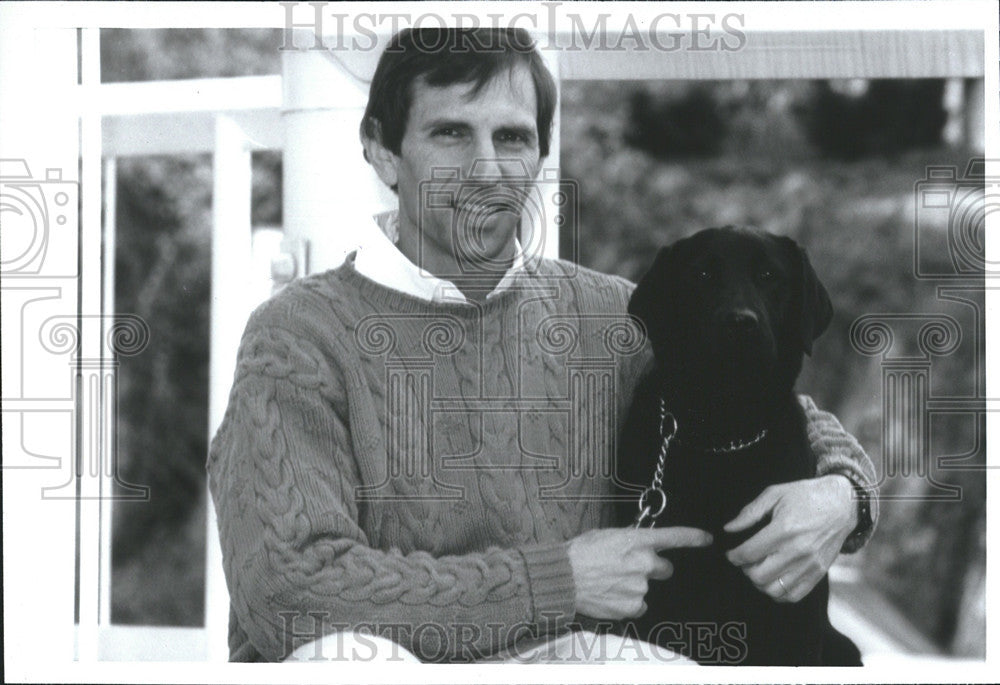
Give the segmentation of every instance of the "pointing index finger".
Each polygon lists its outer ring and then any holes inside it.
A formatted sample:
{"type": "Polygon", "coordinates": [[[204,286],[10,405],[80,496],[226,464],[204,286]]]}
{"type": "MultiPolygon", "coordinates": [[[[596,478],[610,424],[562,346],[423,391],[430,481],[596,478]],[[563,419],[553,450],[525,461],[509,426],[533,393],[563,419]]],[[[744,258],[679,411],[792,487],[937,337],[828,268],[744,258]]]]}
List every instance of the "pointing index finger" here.
{"type": "Polygon", "coordinates": [[[711,544],[713,539],[710,533],[700,529],[688,527],[669,527],[663,528],[642,529],[635,531],[638,535],[635,541],[639,544],[644,544],[656,550],[686,547],[702,547],[711,544]]]}

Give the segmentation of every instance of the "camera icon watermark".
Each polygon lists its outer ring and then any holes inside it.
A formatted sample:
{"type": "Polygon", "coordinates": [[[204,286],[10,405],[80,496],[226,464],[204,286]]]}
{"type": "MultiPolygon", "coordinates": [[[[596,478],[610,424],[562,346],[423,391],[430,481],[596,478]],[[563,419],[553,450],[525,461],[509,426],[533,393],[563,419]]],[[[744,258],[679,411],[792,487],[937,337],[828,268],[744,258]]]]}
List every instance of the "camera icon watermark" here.
{"type": "Polygon", "coordinates": [[[4,471],[10,473],[43,472],[39,496],[44,500],[120,499],[149,500],[149,488],[125,480],[117,455],[118,381],[119,358],[141,354],[149,340],[149,326],[139,316],[85,310],[80,298],[81,283],[78,259],[80,192],[78,181],[68,179],[66,169],[48,168],[35,175],[25,158],[0,159],[0,264],[4,313],[10,326],[5,327],[2,402],[5,431],[4,471]]]}
{"type": "Polygon", "coordinates": [[[943,309],[934,313],[920,311],[872,313],[858,317],[851,326],[850,342],[857,353],[878,358],[881,375],[882,412],[881,443],[882,470],[879,485],[895,482],[896,486],[881,493],[880,499],[961,501],[963,488],[948,479],[948,471],[976,471],[988,468],[982,461],[986,445],[985,419],[994,401],[986,395],[985,370],[986,289],[987,279],[1000,275],[1000,265],[986,259],[986,227],[988,217],[1000,208],[1000,179],[986,176],[984,158],[973,158],[962,170],[957,166],[931,166],[914,185],[914,226],[913,265],[915,279],[936,285],[936,297],[943,309]],[[967,427],[965,448],[945,444],[938,437],[963,421],[967,427]],[[963,376],[971,387],[962,389],[941,382],[942,370],[954,376],[956,366],[967,360],[969,364],[963,376]]]}
{"type": "Polygon", "coordinates": [[[56,315],[44,321],[39,332],[39,341],[43,349],[55,356],[69,356],[68,365],[78,381],[73,386],[73,410],[78,433],[78,443],[65,471],[63,483],[42,489],[42,499],[92,499],[134,501],[149,501],[150,489],[145,485],[128,482],[121,470],[117,439],[119,396],[118,370],[120,357],[132,357],[144,351],[149,342],[150,330],[146,320],[131,314],[114,315],[56,315]],[[91,321],[102,334],[102,348],[93,355],[80,355],[81,330],[91,321]],[[93,495],[80,494],[77,481],[82,477],[106,479],[110,489],[93,495]]]}
{"type": "Polygon", "coordinates": [[[62,169],[47,168],[43,177],[34,177],[25,159],[0,159],[0,223],[4,227],[0,234],[0,271],[5,275],[38,275],[45,261],[54,227],[69,227],[78,207],[79,187],[76,182],[64,180],[62,169]]]}
{"type": "Polygon", "coordinates": [[[941,280],[992,278],[1000,276],[1000,263],[987,260],[985,243],[987,215],[1000,211],[1000,178],[988,177],[985,172],[985,158],[970,159],[966,168],[962,171],[956,166],[931,166],[926,169],[925,176],[914,185],[914,274],[918,279],[941,280]]]}
{"type": "Polygon", "coordinates": [[[479,159],[474,161],[467,172],[457,167],[434,167],[430,178],[419,183],[418,227],[419,235],[418,267],[430,274],[424,248],[425,243],[447,244],[453,253],[455,265],[451,272],[436,265],[434,275],[474,289],[479,284],[495,283],[512,265],[511,254],[507,248],[517,237],[525,262],[540,259],[547,253],[546,243],[560,234],[576,230],[580,196],[576,181],[559,178],[557,169],[543,169],[537,179],[522,159],[479,159]]]}

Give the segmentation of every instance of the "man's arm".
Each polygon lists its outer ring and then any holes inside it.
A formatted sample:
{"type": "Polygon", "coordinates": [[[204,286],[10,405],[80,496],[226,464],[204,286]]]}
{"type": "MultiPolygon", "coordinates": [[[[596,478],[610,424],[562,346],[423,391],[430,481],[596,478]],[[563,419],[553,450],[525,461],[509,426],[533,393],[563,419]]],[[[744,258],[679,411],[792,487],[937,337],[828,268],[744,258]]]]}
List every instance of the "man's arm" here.
{"type": "Polygon", "coordinates": [[[799,401],[807,417],[807,433],[813,452],[817,458],[817,477],[838,474],[846,477],[852,486],[852,499],[858,519],[855,527],[843,543],[842,552],[853,553],[865,545],[873,534],[878,516],[878,502],[876,488],[876,473],[873,463],[857,440],[843,428],[838,419],[831,413],[820,410],[809,396],[799,395],[799,401]]]}
{"type": "Polygon", "coordinates": [[[416,654],[444,659],[490,654],[536,627],[552,629],[553,617],[571,618],[574,610],[573,578],[565,542],[437,558],[423,552],[374,549],[358,522],[364,506],[379,506],[355,500],[360,478],[351,446],[368,440],[377,426],[353,423],[342,380],[316,348],[290,332],[252,320],[242,342],[237,373],[225,420],[213,442],[209,460],[210,486],[217,507],[226,574],[235,615],[256,650],[269,661],[281,660],[301,644],[331,631],[381,624],[385,635],[416,654]]]}
{"type": "Polygon", "coordinates": [[[832,414],[818,410],[810,398],[801,396],[800,401],[806,414],[808,435],[817,459],[817,477],[769,487],[742,510],[738,516],[724,527],[729,532],[744,530],[770,515],[770,523],[727,555],[731,562],[740,567],[759,589],[780,601],[798,602],[823,578],[839,552],[855,552],[871,537],[877,515],[874,466],[855,439],[846,432],[832,414]]]}

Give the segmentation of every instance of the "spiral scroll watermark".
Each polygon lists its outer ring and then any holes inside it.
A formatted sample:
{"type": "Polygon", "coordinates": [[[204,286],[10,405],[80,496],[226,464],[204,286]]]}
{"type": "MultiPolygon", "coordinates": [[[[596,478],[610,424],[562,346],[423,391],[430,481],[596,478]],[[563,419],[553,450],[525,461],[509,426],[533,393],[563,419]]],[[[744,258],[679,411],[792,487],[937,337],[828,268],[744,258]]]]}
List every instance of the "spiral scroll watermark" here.
{"type": "Polygon", "coordinates": [[[131,314],[108,315],[58,315],[50,317],[42,323],[38,335],[42,349],[57,357],[68,357],[69,372],[74,376],[72,400],[76,415],[78,455],[71,459],[65,482],[42,489],[43,499],[89,499],[147,501],[149,497],[149,486],[127,482],[121,473],[117,437],[119,391],[117,374],[120,356],[136,356],[147,347],[150,337],[149,325],[141,317],[131,314]],[[77,490],[80,477],[102,478],[110,481],[108,490],[102,488],[95,494],[84,494],[77,490]],[[90,327],[101,334],[101,345],[94,350],[83,345],[81,331],[90,327]]]}
{"type": "MultiPolygon", "coordinates": [[[[467,302],[452,314],[409,313],[373,314],[360,319],[354,331],[354,343],[361,359],[384,367],[384,429],[375,436],[387,456],[376,484],[359,487],[355,494],[359,501],[465,500],[468,487],[479,487],[477,472],[534,471],[548,474],[533,493],[512,490],[504,496],[560,501],[611,500],[626,496],[612,487],[619,475],[615,463],[623,359],[640,354],[646,343],[645,331],[626,313],[551,314],[551,306],[565,296],[555,282],[549,290],[533,285],[501,327],[483,311],[490,305],[467,302]],[[562,452],[551,453],[552,445],[562,445],[562,452]]],[[[518,479],[496,479],[496,487],[504,488],[518,479]]],[[[511,504],[510,516],[517,516],[521,508],[511,504]]]]}
{"type": "Polygon", "coordinates": [[[27,159],[0,158],[0,260],[4,321],[3,363],[4,472],[33,471],[45,474],[40,484],[41,499],[103,500],[108,499],[148,500],[149,487],[128,483],[121,475],[117,453],[118,359],[142,353],[149,341],[150,331],[145,321],[134,315],[82,314],[80,301],[81,277],[78,258],[80,186],[68,170],[29,165],[27,159]]]}
{"type": "Polygon", "coordinates": [[[881,375],[881,437],[882,471],[879,484],[901,479],[910,481],[907,487],[882,490],[881,499],[961,500],[963,488],[943,481],[948,471],[983,470],[982,453],[985,443],[985,417],[994,401],[985,394],[985,293],[996,289],[989,280],[1000,275],[1000,265],[988,258],[986,247],[986,221],[996,219],[1000,205],[1000,180],[986,174],[986,159],[975,158],[964,166],[928,166],[924,177],[914,184],[913,273],[917,281],[936,284],[936,297],[942,308],[951,307],[948,313],[885,313],[860,316],[851,325],[850,342],[858,354],[878,358],[881,375]],[[942,421],[968,420],[973,432],[963,453],[935,454],[935,427],[942,421]],[[950,369],[949,390],[943,393],[938,367],[950,369]],[[955,364],[965,357],[971,359],[971,367],[955,375],[955,364]],[[967,379],[970,386],[964,392],[954,387],[956,379],[967,379]],[[946,357],[953,359],[944,367],[946,357]]]}

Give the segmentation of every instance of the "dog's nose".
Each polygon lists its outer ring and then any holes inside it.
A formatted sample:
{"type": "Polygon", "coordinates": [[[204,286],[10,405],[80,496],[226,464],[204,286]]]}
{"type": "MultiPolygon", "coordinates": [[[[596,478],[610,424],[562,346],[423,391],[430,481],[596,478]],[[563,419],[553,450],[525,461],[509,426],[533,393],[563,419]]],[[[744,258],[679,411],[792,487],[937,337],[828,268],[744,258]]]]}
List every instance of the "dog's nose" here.
{"type": "Polygon", "coordinates": [[[741,336],[750,333],[757,328],[759,321],[758,316],[752,311],[748,309],[738,309],[725,313],[723,320],[723,327],[726,332],[734,336],[741,336]]]}

